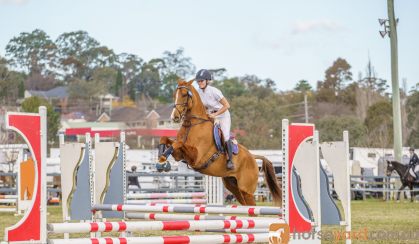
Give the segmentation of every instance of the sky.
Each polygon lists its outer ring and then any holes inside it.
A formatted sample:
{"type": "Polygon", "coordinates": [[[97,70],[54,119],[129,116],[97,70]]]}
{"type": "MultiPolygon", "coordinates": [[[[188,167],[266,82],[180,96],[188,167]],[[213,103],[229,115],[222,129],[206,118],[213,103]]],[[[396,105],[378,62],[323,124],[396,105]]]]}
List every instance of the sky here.
{"type": "MultiPolygon", "coordinates": [[[[117,53],[135,53],[145,60],[160,57],[165,50],[173,51],[182,46],[185,50],[185,54],[191,58],[197,69],[205,68],[209,69],[226,68],[228,76],[241,76],[247,74],[254,74],[261,78],[270,78],[275,81],[279,90],[290,90],[301,79],[308,80],[314,88],[318,80],[324,79],[324,72],[339,57],[346,59],[352,67],[353,78],[357,79],[360,71],[364,73],[369,57],[378,77],[387,79],[391,85],[390,43],[389,38],[381,38],[378,31],[383,29],[378,22],[378,18],[387,18],[387,0],[381,0],[291,0],[261,0],[257,1],[243,0],[61,0],[0,0],[0,55],[5,56],[5,48],[9,40],[23,32],[30,32],[37,28],[43,29],[54,41],[61,33],[80,30],[85,30],[102,44],[111,48],[117,53]]],[[[405,79],[408,90],[419,81],[419,34],[418,30],[419,16],[419,0],[395,0],[396,17],[400,19],[398,27],[399,57],[399,80],[402,87],[405,79]]]]}

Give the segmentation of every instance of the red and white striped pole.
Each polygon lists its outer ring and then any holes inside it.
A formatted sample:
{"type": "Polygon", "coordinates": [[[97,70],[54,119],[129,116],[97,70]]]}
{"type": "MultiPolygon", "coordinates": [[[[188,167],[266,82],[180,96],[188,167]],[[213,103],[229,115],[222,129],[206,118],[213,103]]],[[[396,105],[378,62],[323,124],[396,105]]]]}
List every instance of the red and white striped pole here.
{"type": "Polygon", "coordinates": [[[184,236],[171,236],[149,237],[139,237],[117,238],[91,238],[67,239],[53,239],[49,240],[49,244],[146,244],[177,244],[175,243],[184,244],[206,244],[210,243],[213,244],[236,243],[267,243],[269,240],[269,236],[268,232],[263,234],[235,234],[213,235],[206,235],[184,236]]]}
{"type": "Polygon", "coordinates": [[[60,223],[48,224],[48,230],[52,233],[80,233],[103,232],[114,232],[137,231],[166,231],[170,230],[187,231],[203,231],[211,229],[268,229],[271,224],[276,221],[268,219],[261,220],[255,219],[253,220],[213,220],[191,221],[153,221],[131,222],[103,222],[81,223],[60,223]]]}

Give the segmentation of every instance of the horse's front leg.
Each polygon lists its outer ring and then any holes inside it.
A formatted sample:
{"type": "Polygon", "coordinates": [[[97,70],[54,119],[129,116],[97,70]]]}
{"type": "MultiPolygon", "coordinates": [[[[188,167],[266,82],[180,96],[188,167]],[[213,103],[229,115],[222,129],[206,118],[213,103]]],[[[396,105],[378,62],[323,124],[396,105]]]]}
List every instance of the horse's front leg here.
{"type": "Polygon", "coordinates": [[[399,189],[397,193],[397,199],[396,199],[398,203],[400,200],[400,194],[402,190],[407,186],[403,184],[399,189]]]}
{"type": "Polygon", "coordinates": [[[160,141],[158,147],[158,155],[159,161],[160,163],[164,163],[167,160],[168,156],[172,154],[173,150],[172,144],[174,143],[174,140],[167,138],[169,137],[164,136],[160,138],[160,141]]]}

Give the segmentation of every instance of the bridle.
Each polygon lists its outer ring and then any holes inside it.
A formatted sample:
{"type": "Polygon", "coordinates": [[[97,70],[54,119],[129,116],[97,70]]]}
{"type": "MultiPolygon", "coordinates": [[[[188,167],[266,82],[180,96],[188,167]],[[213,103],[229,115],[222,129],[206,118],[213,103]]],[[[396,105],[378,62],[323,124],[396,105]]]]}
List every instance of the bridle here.
{"type": "MultiPolygon", "coordinates": [[[[192,97],[192,93],[189,88],[190,87],[184,86],[178,86],[176,89],[176,91],[182,89],[182,88],[187,89],[187,94],[184,96],[187,96],[186,102],[182,103],[176,103],[175,102],[174,107],[176,110],[180,115],[180,119],[181,121],[184,120],[185,117],[188,110],[189,99],[193,98],[192,97]],[[182,113],[178,108],[178,106],[181,106],[183,109],[182,113]]],[[[193,99],[192,102],[193,104],[193,99]]]]}
{"type": "Polygon", "coordinates": [[[387,164],[386,173],[387,176],[390,176],[393,172],[395,170],[393,165],[391,162],[387,164]]]}
{"type": "Polygon", "coordinates": [[[182,127],[187,127],[187,131],[183,140],[185,143],[190,130],[190,128],[196,125],[207,122],[211,122],[211,120],[207,118],[203,118],[195,115],[186,116],[188,109],[189,101],[191,98],[192,106],[194,101],[193,98],[192,100],[193,94],[189,87],[187,86],[181,85],[183,86],[177,86],[176,91],[181,89],[185,89],[187,90],[187,94],[181,96],[187,96],[187,98],[185,102],[181,103],[176,103],[175,102],[174,107],[176,110],[180,115],[180,120],[184,122],[182,122],[182,127]],[[196,119],[200,121],[196,123],[192,123],[192,119],[196,119]],[[178,109],[178,106],[182,106],[183,110],[178,109]]]}

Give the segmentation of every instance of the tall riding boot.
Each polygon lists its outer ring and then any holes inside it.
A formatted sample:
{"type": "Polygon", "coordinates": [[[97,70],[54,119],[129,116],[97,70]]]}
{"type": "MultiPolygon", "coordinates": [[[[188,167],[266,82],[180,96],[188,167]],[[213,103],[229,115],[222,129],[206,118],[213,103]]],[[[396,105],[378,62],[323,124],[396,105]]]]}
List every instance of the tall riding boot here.
{"type": "Polygon", "coordinates": [[[402,178],[402,181],[407,181],[408,173],[409,175],[410,166],[409,166],[406,171],[402,178]]]}
{"type": "Polygon", "coordinates": [[[229,170],[233,170],[234,168],[234,163],[232,161],[233,142],[230,140],[228,140],[226,144],[227,144],[227,152],[228,156],[226,168],[229,170]]]}

